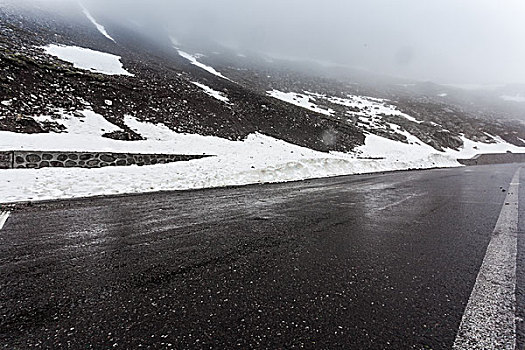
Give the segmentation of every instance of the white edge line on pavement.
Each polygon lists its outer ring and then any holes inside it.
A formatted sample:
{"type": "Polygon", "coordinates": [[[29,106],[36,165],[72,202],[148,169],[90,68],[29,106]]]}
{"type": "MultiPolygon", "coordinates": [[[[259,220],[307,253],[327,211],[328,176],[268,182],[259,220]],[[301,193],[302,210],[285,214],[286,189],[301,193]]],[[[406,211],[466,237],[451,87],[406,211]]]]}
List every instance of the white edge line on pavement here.
{"type": "Polygon", "coordinates": [[[467,304],[453,347],[454,350],[498,349],[505,350],[515,350],[516,344],[516,295],[515,297],[518,222],[519,180],[520,168],[515,173],[509,187],[504,203],[494,230],[472,292],[467,304]]]}
{"type": "Polygon", "coordinates": [[[6,211],[8,212],[0,212],[0,230],[2,229],[6,222],[10,214],[10,212],[6,211]]]}

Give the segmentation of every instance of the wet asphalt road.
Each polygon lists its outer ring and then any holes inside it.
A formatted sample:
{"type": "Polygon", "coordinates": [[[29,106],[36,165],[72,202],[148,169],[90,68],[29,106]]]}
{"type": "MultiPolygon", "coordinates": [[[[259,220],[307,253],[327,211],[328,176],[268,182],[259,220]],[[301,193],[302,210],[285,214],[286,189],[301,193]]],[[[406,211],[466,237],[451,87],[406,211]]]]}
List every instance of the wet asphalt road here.
{"type": "MultiPolygon", "coordinates": [[[[450,349],[505,198],[505,193],[518,164],[343,177],[286,184],[57,202],[14,208],[0,236],[0,349],[44,348],[49,349],[206,349],[255,348],[276,349],[307,348],[332,349],[450,349]]],[[[518,258],[518,316],[524,317],[525,286],[525,206],[521,206],[518,258]]],[[[519,348],[524,344],[523,322],[518,322],[519,348]]],[[[521,185],[519,199],[525,198],[525,189],[521,185]]]]}

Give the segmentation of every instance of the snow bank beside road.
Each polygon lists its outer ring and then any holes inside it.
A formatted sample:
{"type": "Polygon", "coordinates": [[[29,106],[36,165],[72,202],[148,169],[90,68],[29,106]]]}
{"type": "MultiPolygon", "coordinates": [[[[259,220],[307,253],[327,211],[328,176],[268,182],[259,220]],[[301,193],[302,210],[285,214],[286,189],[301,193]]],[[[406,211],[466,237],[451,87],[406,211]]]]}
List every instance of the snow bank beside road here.
{"type": "Polygon", "coordinates": [[[124,69],[120,60],[121,57],[111,54],[80,47],[56,45],[52,44],[44,47],[45,52],[62,60],[73,64],[74,67],[98,73],[109,75],[119,75],[134,76],[124,69]]]}
{"type": "Polygon", "coordinates": [[[92,111],[83,111],[84,123],[72,118],[56,121],[66,125],[67,133],[57,134],[18,134],[0,131],[0,150],[18,149],[133,152],[147,153],[212,154],[217,157],[144,167],[114,167],[98,169],[60,168],[1,170],[0,175],[0,203],[23,201],[170,190],[180,190],[260,183],[290,181],[350,174],[417,168],[448,167],[459,166],[455,158],[466,158],[476,153],[487,152],[524,151],[519,148],[502,142],[489,145],[466,141],[466,148],[460,151],[439,152],[411,135],[410,140],[414,144],[406,144],[373,135],[367,136],[365,145],[357,148],[355,153],[322,153],[259,134],[249,135],[245,141],[231,141],[215,137],[176,133],[165,126],[141,122],[132,117],[125,117],[125,123],[147,139],[142,141],[120,141],[102,138],[102,133],[116,127],[92,111]],[[363,157],[381,157],[381,159],[367,159],[363,157]]]}
{"type": "MultiPolygon", "coordinates": [[[[402,162],[394,164],[377,160],[360,160],[331,156],[291,160],[262,158],[254,159],[259,155],[239,157],[243,152],[200,160],[143,167],[116,167],[96,169],[64,168],[46,168],[38,170],[6,170],[0,172],[0,181],[3,185],[0,190],[0,199],[2,203],[79,197],[101,195],[209,188],[226,186],[291,181],[358,173],[428,167],[432,167],[436,163],[429,160],[422,162],[402,162]]],[[[245,148],[259,142],[263,135],[254,135],[251,140],[246,141],[245,148]]],[[[457,162],[447,159],[448,166],[457,166],[457,162]]]]}

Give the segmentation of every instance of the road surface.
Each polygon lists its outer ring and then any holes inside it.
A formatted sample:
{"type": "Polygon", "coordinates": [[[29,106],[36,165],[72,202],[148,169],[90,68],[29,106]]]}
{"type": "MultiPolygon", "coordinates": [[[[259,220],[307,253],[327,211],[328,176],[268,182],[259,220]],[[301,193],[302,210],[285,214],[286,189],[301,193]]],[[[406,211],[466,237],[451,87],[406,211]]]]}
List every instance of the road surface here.
{"type": "Polygon", "coordinates": [[[450,349],[455,345],[457,349],[481,336],[501,343],[502,348],[524,349],[525,261],[524,219],[524,191],[525,169],[517,174],[518,164],[341,177],[283,184],[52,202],[2,209],[7,217],[0,232],[0,348],[7,349],[206,349],[253,348],[282,349],[305,348],[332,349],[450,349]],[[489,273],[505,279],[494,306],[482,299],[489,273]],[[491,323],[499,316],[500,334],[480,335],[477,326],[491,323]],[[509,258],[495,265],[493,256],[509,258]]]}

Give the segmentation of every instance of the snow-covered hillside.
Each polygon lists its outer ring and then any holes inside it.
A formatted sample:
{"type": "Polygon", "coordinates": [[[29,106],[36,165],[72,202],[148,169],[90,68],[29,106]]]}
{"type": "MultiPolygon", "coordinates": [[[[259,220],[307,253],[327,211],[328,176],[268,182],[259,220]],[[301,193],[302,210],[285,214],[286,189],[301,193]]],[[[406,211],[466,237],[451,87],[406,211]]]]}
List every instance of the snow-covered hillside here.
{"type": "MultiPolygon", "coordinates": [[[[215,157],[192,161],[150,166],[115,167],[98,169],[50,168],[36,170],[28,169],[0,170],[0,182],[6,184],[0,188],[1,202],[10,202],[169,190],[181,190],[247,184],[292,181],[342,175],[396,170],[459,166],[456,158],[469,157],[479,152],[492,152],[519,151],[519,148],[499,140],[493,144],[486,144],[465,140],[465,148],[459,151],[438,152],[411,135],[407,135],[410,145],[371,134],[367,136],[365,144],[351,153],[325,153],[298,146],[258,133],[252,134],[242,141],[232,141],[216,137],[176,133],[165,126],[142,122],[128,115],[125,120],[126,125],[146,139],[142,141],[120,141],[103,138],[103,133],[121,129],[108,122],[101,116],[88,109],[82,112],[82,119],[65,113],[60,121],[65,127],[65,132],[57,134],[22,134],[0,131],[0,150],[18,149],[23,150],[100,151],[150,153],[201,154],[215,155],[215,157]]],[[[45,121],[50,118],[41,116],[36,120],[45,121]]]]}
{"type": "Polygon", "coordinates": [[[77,11],[78,20],[71,23],[50,13],[28,13],[0,8],[0,150],[99,151],[150,153],[203,154],[215,156],[192,161],[142,167],[135,166],[87,169],[0,170],[0,202],[6,202],[165,190],[175,190],[296,180],[381,171],[459,166],[457,159],[489,152],[524,152],[525,127],[520,123],[480,117],[484,110],[456,104],[453,90],[426,84],[404,84],[378,88],[343,79],[334,79],[294,70],[297,65],[236,52],[223,47],[197,48],[165,33],[153,40],[132,29],[98,19],[84,7],[69,2],[71,13],[77,11]]]}

